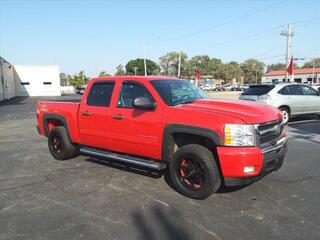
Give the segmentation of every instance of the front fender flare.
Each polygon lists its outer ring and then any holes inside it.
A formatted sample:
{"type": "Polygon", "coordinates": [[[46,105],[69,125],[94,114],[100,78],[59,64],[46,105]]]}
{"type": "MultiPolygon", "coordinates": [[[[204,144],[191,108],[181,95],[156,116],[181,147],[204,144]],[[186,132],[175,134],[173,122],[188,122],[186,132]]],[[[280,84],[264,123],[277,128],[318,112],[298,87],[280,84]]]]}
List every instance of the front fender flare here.
{"type": "Polygon", "coordinates": [[[215,145],[219,146],[223,145],[222,139],[221,138],[219,134],[213,130],[206,128],[199,127],[187,125],[175,124],[170,124],[165,127],[163,135],[162,148],[162,159],[166,162],[170,161],[171,158],[172,160],[171,152],[172,154],[172,148],[171,150],[172,144],[171,144],[173,140],[172,137],[173,132],[174,133],[187,133],[205,137],[211,140],[215,145]]]}

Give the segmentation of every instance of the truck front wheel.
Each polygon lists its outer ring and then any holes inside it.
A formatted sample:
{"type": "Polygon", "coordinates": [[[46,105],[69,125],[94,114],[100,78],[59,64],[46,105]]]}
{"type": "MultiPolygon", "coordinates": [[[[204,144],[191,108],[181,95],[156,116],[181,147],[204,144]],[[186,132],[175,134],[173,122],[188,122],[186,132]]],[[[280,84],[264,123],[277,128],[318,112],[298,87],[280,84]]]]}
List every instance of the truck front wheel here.
{"type": "Polygon", "coordinates": [[[59,127],[55,127],[49,132],[48,139],[48,146],[51,153],[54,158],[58,160],[64,160],[72,158],[77,156],[78,154],[78,148],[70,142],[69,137],[68,137],[66,128],[62,126],[57,126],[59,127]]]}
{"type": "Polygon", "coordinates": [[[186,196],[196,199],[204,199],[211,195],[211,194],[219,189],[221,182],[219,171],[217,164],[211,152],[206,148],[200,145],[194,144],[190,144],[179,148],[175,153],[171,162],[170,163],[170,168],[169,168],[171,180],[177,191],[186,196]]]}

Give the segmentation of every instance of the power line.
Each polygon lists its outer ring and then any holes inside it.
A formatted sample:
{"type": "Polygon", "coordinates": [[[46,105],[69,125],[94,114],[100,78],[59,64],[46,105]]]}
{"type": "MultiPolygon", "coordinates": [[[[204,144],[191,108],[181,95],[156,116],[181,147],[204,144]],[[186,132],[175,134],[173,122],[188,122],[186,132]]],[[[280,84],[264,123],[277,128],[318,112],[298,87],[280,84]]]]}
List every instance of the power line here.
{"type": "Polygon", "coordinates": [[[220,45],[227,45],[232,44],[236,41],[238,41],[242,39],[249,40],[251,41],[254,40],[262,38],[269,37],[271,33],[272,34],[277,34],[278,32],[279,31],[274,31],[274,29],[278,29],[281,27],[279,26],[276,27],[272,28],[271,27],[272,31],[265,32],[267,31],[265,31],[257,33],[245,35],[235,38],[231,40],[222,42],[214,43],[213,43],[215,46],[220,45]]]}
{"type": "Polygon", "coordinates": [[[281,55],[267,56],[269,57],[258,58],[258,60],[262,60],[271,59],[280,58],[281,57],[282,59],[283,55],[284,54],[279,54],[281,55]]]}
{"type": "MultiPolygon", "coordinates": [[[[313,19],[302,20],[294,22],[293,23],[296,27],[296,25],[300,25],[301,23],[310,23],[314,22],[319,23],[320,19],[320,18],[311,18],[313,19]]],[[[306,24],[302,24],[304,25],[306,24]]]]}
{"type": "Polygon", "coordinates": [[[286,44],[282,44],[278,46],[277,47],[272,49],[268,51],[266,51],[260,54],[254,56],[253,58],[260,58],[258,57],[264,56],[269,53],[272,53],[278,50],[283,48],[285,45],[286,44]]]}
{"type": "Polygon", "coordinates": [[[241,15],[228,21],[208,27],[204,29],[187,33],[175,37],[162,40],[154,41],[150,41],[149,44],[151,43],[155,43],[167,41],[176,40],[188,37],[212,30],[213,29],[221,27],[227,25],[231,23],[236,22],[244,18],[247,18],[255,15],[268,9],[272,8],[281,4],[287,1],[288,0],[284,0],[274,3],[262,8],[247,14],[241,15]]]}

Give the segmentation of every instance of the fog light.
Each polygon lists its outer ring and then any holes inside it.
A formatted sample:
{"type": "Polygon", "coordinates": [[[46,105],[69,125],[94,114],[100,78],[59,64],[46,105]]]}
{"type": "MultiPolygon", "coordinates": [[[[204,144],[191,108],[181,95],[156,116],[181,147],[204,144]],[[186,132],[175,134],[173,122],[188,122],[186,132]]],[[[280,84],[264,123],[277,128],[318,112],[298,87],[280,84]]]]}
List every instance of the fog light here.
{"type": "Polygon", "coordinates": [[[250,173],[254,172],[255,168],[254,166],[248,166],[244,167],[244,168],[243,172],[246,173],[250,173]]]}

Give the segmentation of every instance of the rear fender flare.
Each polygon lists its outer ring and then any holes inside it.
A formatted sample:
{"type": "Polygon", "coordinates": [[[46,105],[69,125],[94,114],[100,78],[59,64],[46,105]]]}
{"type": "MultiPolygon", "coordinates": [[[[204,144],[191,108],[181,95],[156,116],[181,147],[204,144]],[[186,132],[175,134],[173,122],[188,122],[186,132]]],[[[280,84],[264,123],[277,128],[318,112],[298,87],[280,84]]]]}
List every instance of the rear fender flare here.
{"type": "Polygon", "coordinates": [[[70,141],[71,142],[72,142],[71,139],[69,132],[69,130],[68,125],[66,120],[63,116],[56,114],[45,114],[43,117],[43,122],[45,134],[48,138],[49,131],[48,126],[48,120],[54,119],[52,120],[57,120],[63,123],[63,125],[66,129],[68,137],[70,141]]]}

